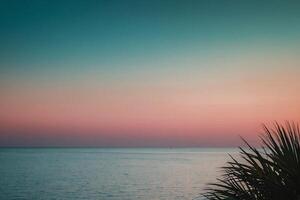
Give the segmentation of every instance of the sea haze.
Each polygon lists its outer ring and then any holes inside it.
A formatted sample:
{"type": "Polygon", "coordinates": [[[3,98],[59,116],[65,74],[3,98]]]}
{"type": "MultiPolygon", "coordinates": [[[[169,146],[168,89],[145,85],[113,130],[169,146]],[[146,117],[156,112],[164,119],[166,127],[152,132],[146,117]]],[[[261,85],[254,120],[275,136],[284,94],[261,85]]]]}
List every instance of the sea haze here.
{"type": "Polygon", "coordinates": [[[199,195],[203,190],[207,182],[214,181],[220,173],[220,168],[229,158],[228,153],[234,155],[237,153],[237,149],[210,148],[0,148],[0,199],[42,199],[46,200],[55,199],[64,199],[68,200],[81,199],[120,200],[167,200],[198,199],[199,195]]]}

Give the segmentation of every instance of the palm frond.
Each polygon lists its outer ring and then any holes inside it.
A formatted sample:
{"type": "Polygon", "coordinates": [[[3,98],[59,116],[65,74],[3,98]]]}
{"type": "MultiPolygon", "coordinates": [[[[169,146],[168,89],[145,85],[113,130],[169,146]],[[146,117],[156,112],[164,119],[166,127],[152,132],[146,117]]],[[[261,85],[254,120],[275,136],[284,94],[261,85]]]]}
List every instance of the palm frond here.
{"type": "Polygon", "coordinates": [[[209,200],[300,200],[300,133],[298,124],[288,122],[284,125],[275,122],[272,129],[265,125],[263,125],[264,134],[260,138],[263,144],[262,148],[256,148],[252,146],[245,140],[246,148],[240,148],[240,159],[231,157],[231,159],[223,169],[224,173],[217,183],[210,184],[206,191],[203,195],[209,200]]]}

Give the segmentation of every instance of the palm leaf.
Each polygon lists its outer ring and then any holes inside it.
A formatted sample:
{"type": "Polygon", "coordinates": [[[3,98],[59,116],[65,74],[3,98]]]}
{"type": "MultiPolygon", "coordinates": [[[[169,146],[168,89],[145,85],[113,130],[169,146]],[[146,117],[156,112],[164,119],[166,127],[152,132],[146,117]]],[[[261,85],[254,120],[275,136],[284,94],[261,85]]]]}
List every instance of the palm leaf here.
{"type": "Polygon", "coordinates": [[[285,126],[275,122],[272,128],[263,125],[264,134],[260,138],[262,142],[263,146],[259,149],[252,146],[245,140],[246,148],[240,148],[240,154],[239,159],[233,158],[231,155],[231,161],[228,162],[226,166],[222,168],[224,172],[223,176],[215,183],[210,184],[203,195],[209,200],[300,200],[300,133],[298,124],[286,122],[285,126]]]}

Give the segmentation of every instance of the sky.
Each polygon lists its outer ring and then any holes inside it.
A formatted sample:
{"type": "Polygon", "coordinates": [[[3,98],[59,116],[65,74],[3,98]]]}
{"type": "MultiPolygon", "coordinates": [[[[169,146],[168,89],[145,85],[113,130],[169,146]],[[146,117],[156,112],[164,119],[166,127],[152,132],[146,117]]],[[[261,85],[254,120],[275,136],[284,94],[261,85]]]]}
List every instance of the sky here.
{"type": "Polygon", "coordinates": [[[300,3],[296,1],[248,1],[216,0],[180,1],[174,0],[100,1],[10,1],[2,0],[0,6],[0,146],[88,146],[111,147],[228,147],[240,145],[240,137],[246,138],[251,142],[257,142],[256,138],[261,132],[261,124],[288,120],[299,121],[300,117],[300,36],[300,3]]]}

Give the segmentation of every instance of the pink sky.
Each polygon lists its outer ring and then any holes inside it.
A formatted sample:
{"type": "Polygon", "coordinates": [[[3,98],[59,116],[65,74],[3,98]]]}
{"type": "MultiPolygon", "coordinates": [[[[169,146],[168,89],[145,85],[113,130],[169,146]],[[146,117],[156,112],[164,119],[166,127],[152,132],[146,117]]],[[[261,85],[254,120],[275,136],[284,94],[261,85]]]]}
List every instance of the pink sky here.
{"type": "MultiPolygon", "coordinates": [[[[2,144],[15,145],[77,145],[104,146],[235,146],[240,144],[239,135],[254,141],[260,130],[261,123],[269,123],[275,121],[293,120],[297,121],[300,117],[300,96],[299,71],[296,67],[297,61],[294,56],[290,59],[279,59],[279,67],[275,67],[271,70],[259,70],[260,65],[271,65],[275,63],[261,63],[260,57],[255,59],[233,60],[232,66],[220,71],[216,68],[211,70],[201,71],[194,67],[201,62],[196,62],[184,69],[180,68],[176,71],[171,68],[164,70],[159,69],[151,74],[140,71],[131,76],[119,77],[113,82],[101,79],[98,74],[86,74],[80,75],[81,79],[68,81],[60,80],[43,83],[38,80],[11,82],[7,81],[1,88],[0,117],[0,136],[2,144]],[[241,70],[236,70],[235,66],[245,66],[241,70]],[[251,63],[256,67],[250,68],[251,63]],[[282,64],[288,66],[283,69],[282,64]]],[[[221,61],[206,61],[206,65],[218,65],[225,67],[230,63],[225,63],[221,61]]]]}

